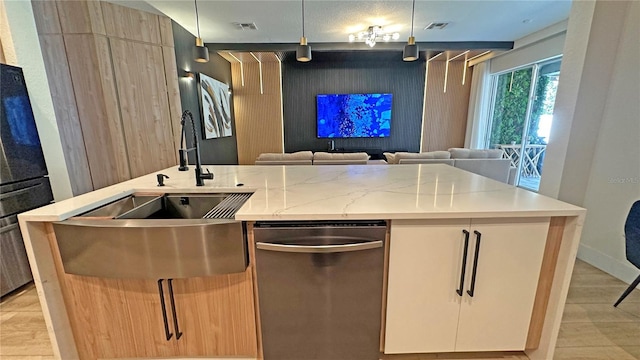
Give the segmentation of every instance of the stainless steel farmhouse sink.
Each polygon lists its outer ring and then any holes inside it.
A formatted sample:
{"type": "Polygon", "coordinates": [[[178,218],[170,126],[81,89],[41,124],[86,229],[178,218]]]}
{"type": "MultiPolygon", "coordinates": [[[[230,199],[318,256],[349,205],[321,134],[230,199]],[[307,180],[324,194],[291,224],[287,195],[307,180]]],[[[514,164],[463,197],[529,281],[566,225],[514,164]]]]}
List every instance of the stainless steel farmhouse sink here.
{"type": "Polygon", "coordinates": [[[154,198],[143,204],[117,216],[117,219],[192,219],[215,218],[228,218],[234,214],[237,209],[232,205],[237,204],[242,205],[246,199],[242,196],[247,194],[199,194],[195,195],[191,194],[171,194],[154,198]],[[225,207],[224,200],[232,206],[226,205],[227,209],[233,210],[233,214],[229,214],[225,215],[220,207],[225,207]],[[241,199],[242,203],[229,201],[230,196],[241,199]],[[218,209],[221,215],[216,216],[218,209]]]}
{"type": "Polygon", "coordinates": [[[245,225],[241,222],[233,220],[235,213],[251,195],[247,193],[237,194],[166,194],[159,196],[128,196],[79,216],[53,224],[54,229],[65,272],[71,274],[112,278],[145,278],[150,279],[207,276],[245,271],[248,261],[245,225]]]}
{"type": "Polygon", "coordinates": [[[88,212],[79,216],[89,218],[114,218],[158,197],[159,196],[145,195],[147,196],[130,195],[88,212]]]}

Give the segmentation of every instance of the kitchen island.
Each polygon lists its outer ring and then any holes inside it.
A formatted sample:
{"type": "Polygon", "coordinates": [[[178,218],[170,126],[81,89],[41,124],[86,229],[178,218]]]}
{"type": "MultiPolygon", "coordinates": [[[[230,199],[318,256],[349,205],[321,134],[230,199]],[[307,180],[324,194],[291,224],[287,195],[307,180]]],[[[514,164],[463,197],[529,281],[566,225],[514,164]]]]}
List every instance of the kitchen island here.
{"type": "MultiPolygon", "coordinates": [[[[552,358],[585,214],[584,209],[498,182],[445,165],[341,165],[337,166],[206,166],[216,177],[197,188],[192,171],[180,172],[174,167],[160,172],[169,176],[164,187],[157,187],[156,172],[22,214],[19,219],[55,355],[62,359],[81,358],[77,345],[79,333],[72,330],[76,322],[70,314],[79,306],[60,263],[51,223],[66,220],[131,194],[158,193],[228,193],[247,192],[253,194],[237,212],[234,219],[249,223],[249,238],[251,246],[251,223],[257,221],[300,220],[387,220],[390,224],[390,249],[387,254],[389,284],[385,296],[381,350],[387,353],[511,350],[511,345],[490,344],[491,340],[473,334],[474,328],[487,329],[491,327],[476,321],[483,317],[463,308],[473,302],[482,303],[481,297],[456,299],[453,312],[462,316],[469,311],[469,320],[470,342],[454,343],[448,348],[425,347],[421,338],[411,339],[411,333],[429,337],[433,329],[422,328],[420,323],[399,326],[398,322],[405,324],[406,310],[411,307],[402,300],[421,295],[405,293],[409,290],[403,283],[412,283],[412,277],[430,270],[441,274],[447,256],[439,256],[437,250],[449,254],[462,248],[438,249],[444,244],[432,244],[411,253],[412,246],[424,247],[423,235],[440,238],[455,234],[480,232],[493,235],[500,240],[492,243],[490,236],[485,236],[484,243],[492,251],[483,249],[484,263],[498,263],[512,252],[521,257],[511,261],[511,266],[530,263],[529,257],[535,258],[531,264],[533,272],[492,266],[488,271],[517,290],[521,285],[512,278],[522,273],[533,280],[517,301],[526,300],[530,303],[514,342],[523,342],[522,348],[531,359],[548,359],[552,358]],[[412,263],[423,254],[427,268],[405,267],[402,263],[412,263]],[[535,248],[522,250],[521,244],[538,243],[535,248]],[[510,237],[521,241],[510,248],[510,237]]],[[[258,314],[254,325],[243,330],[257,332],[256,339],[232,347],[258,347],[248,357],[259,357],[261,352],[259,335],[260,323],[258,314]]],[[[251,263],[248,270],[236,280],[227,279],[228,283],[255,282],[251,263]]],[[[438,328],[454,328],[449,338],[464,338],[463,334],[456,334],[459,323],[437,324],[438,328]]],[[[496,302],[501,296],[497,291],[483,307],[506,306],[496,302]]],[[[428,310],[416,317],[413,310],[413,318],[434,319],[428,310]]],[[[442,300],[450,306],[452,289],[442,300]]],[[[460,264],[455,264],[456,272],[443,278],[457,277],[460,264]]],[[[478,287],[489,276],[479,276],[478,287]]],[[[248,304],[245,310],[259,312],[248,304]]],[[[175,356],[174,350],[167,350],[168,356],[175,356]]],[[[83,317],[90,323],[92,313],[83,317]]],[[[430,294],[438,289],[426,289],[430,294]]]]}

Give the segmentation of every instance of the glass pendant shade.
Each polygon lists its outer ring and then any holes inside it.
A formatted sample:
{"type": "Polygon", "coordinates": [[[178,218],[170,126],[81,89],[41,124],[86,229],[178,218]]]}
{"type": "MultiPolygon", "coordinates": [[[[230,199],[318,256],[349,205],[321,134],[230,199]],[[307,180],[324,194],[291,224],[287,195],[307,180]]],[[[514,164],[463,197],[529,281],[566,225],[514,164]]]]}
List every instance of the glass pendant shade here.
{"type": "Polygon", "coordinates": [[[415,39],[412,35],[409,39],[408,44],[404,46],[403,55],[403,61],[414,61],[418,59],[419,58],[419,54],[418,47],[415,43],[415,39]]]}
{"type": "Polygon", "coordinates": [[[296,52],[296,57],[297,61],[304,62],[306,62],[311,61],[312,57],[311,46],[307,44],[307,41],[305,37],[302,37],[300,43],[297,47],[296,52]]]}

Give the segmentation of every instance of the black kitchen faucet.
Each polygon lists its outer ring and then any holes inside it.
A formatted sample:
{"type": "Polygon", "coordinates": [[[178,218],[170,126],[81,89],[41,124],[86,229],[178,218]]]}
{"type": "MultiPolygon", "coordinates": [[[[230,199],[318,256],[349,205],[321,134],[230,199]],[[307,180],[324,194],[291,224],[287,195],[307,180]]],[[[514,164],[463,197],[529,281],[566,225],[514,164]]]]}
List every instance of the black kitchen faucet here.
{"type": "Polygon", "coordinates": [[[199,143],[196,132],[193,116],[189,110],[185,110],[182,115],[181,120],[181,147],[179,150],[179,156],[180,162],[179,171],[184,171],[188,170],[188,166],[186,165],[187,159],[186,160],[187,154],[191,151],[195,151],[196,163],[195,173],[196,181],[196,186],[203,186],[206,179],[214,179],[214,174],[207,169],[205,174],[202,172],[202,168],[200,154],[199,143]],[[193,138],[193,147],[191,148],[185,149],[184,142],[186,134],[185,133],[185,123],[187,118],[190,120],[193,138]]]}

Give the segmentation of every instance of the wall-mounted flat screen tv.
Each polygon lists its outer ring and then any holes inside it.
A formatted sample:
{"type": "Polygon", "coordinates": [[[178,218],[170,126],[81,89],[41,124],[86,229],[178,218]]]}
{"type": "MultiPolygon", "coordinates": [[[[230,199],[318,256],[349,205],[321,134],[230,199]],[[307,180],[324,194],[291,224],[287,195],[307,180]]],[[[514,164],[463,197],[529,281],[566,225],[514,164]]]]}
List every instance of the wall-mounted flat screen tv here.
{"type": "Polygon", "coordinates": [[[392,104],[392,94],[387,93],[370,94],[317,94],[317,138],[355,138],[390,137],[392,104]]]}

